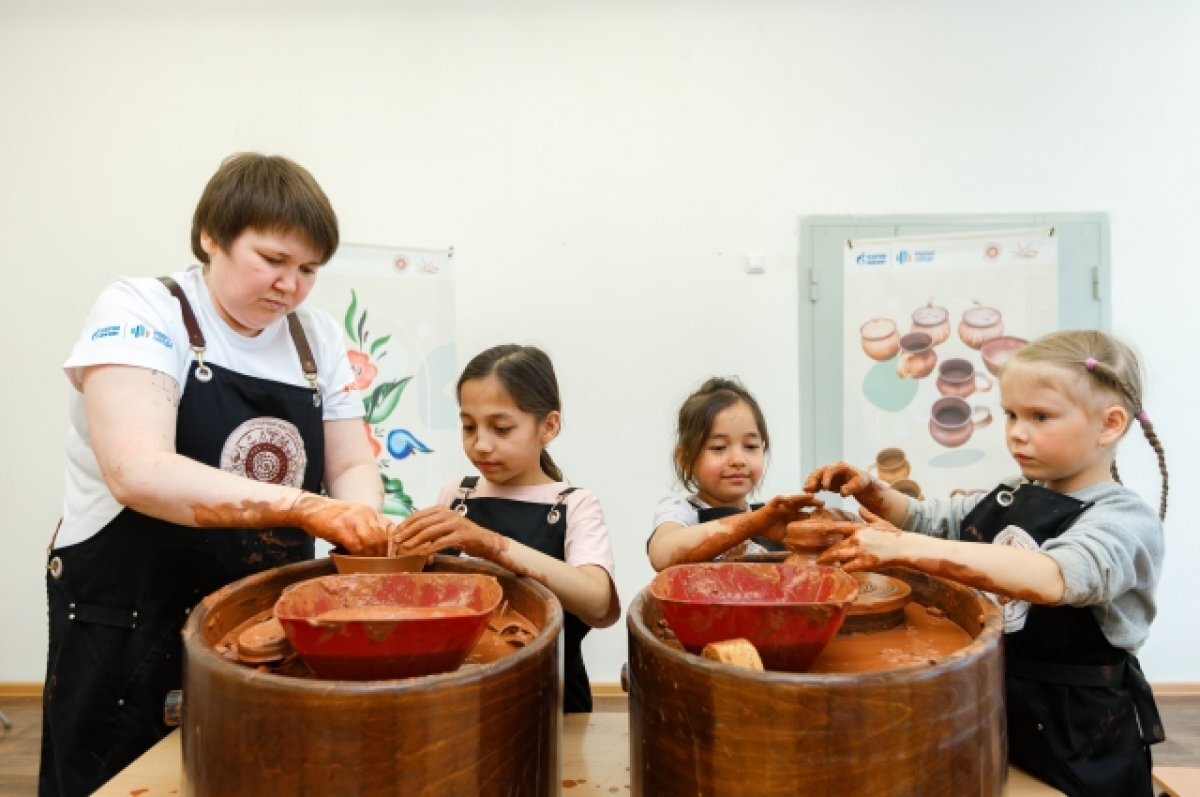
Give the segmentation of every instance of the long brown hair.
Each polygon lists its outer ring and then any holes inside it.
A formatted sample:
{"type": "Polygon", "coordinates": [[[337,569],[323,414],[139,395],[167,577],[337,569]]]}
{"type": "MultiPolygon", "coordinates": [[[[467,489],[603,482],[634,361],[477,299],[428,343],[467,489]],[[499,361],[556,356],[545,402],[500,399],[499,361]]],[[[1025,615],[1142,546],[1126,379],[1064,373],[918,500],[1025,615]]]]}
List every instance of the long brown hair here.
{"type": "MultiPolygon", "coordinates": [[[[467,381],[495,375],[520,411],[532,414],[540,424],[551,412],[561,412],[561,402],[558,385],[553,366],[548,356],[537,347],[512,344],[503,344],[485,350],[470,360],[457,381],[456,394],[460,397],[463,384],[467,381]]],[[[539,459],[540,467],[545,474],[555,481],[564,481],[564,475],[543,446],[539,459]]]]}

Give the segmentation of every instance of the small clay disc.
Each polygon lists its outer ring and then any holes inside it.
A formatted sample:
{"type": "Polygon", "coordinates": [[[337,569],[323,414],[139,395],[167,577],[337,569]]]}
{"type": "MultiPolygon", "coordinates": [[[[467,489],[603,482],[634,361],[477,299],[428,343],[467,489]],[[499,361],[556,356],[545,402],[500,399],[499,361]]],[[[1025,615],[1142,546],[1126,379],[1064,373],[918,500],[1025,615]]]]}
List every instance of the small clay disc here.
{"type": "Polygon", "coordinates": [[[871,572],[854,572],[853,576],[859,583],[858,596],[847,612],[841,631],[847,633],[882,630],[895,627],[903,621],[905,607],[911,598],[911,587],[902,580],[871,572]]]}
{"type": "Polygon", "coordinates": [[[237,653],[240,661],[255,664],[276,661],[284,658],[292,651],[282,625],[273,617],[269,617],[239,633],[237,640],[237,653]]]}

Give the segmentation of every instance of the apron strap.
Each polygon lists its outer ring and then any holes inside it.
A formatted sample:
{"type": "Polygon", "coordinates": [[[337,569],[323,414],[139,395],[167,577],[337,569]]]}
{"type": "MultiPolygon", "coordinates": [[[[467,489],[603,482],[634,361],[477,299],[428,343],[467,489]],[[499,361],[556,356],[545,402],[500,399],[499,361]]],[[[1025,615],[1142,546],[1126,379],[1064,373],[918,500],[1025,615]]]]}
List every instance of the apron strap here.
{"type": "Polygon", "coordinates": [[[1112,665],[1072,665],[1009,657],[1005,663],[1005,670],[1008,675],[1025,680],[1071,686],[1119,688],[1125,683],[1126,669],[1126,660],[1122,660],[1112,665]]]}
{"type": "Polygon", "coordinates": [[[311,387],[319,393],[317,385],[318,368],[305,332],[297,315],[293,312],[288,314],[287,318],[289,330],[295,347],[300,358],[304,374],[311,387]]]}
{"type": "Polygon", "coordinates": [[[1166,739],[1164,727],[1149,684],[1141,670],[1140,663],[1134,656],[1130,656],[1128,662],[1129,680],[1128,684],[1138,718],[1143,740],[1148,745],[1162,742],[1166,739]]]}
{"type": "Polygon", "coordinates": [[[182,289],[174,279],[169,276],[160,276],[158,279],[179,302],[185,327],[189,338],[190,347],[197,361],[195,375],[198,380],[206,383],[212,379],[212,370],[205,364],[204,357],[206,349],[206,342],[196,317],[182,289]]]}
{"type": "Polygon", "coordinates": [[[199,348],[202,352],[206,346],[206,342],[195,315],[182,289],[171,276],[161,276],[157,278],[179,302],[185,327],[188,333],[190,345],[194,349],[199,348]]]}

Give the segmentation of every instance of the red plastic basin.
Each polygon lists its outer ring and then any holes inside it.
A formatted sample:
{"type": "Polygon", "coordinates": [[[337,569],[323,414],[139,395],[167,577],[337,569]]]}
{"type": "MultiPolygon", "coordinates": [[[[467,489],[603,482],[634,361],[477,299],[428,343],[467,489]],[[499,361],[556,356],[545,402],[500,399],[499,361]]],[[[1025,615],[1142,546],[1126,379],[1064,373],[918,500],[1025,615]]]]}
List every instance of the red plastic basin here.
{"type": "Polygon", "coordinates": [[[684,647],[696,654],[708,643],[743,637],[755,645],[766,669],[803,673],[837,632],[858,592],[857,580],[839,569],[824,566],[757,563],[703,563],[673,566],[659,573],[650,585],[651,595],[659,602],[663,616],[684,647]]]}
{"type": "Polygon", "coordinates": [[[325,576],[297,583],[282,593],[273,610],[295,650],[319,678],[350,680],[375,680],[403,678],[457,670],[484,631],[488,620],[504,595],[495,577],[478,574],[433,573],[386,573],[325,576]]]}

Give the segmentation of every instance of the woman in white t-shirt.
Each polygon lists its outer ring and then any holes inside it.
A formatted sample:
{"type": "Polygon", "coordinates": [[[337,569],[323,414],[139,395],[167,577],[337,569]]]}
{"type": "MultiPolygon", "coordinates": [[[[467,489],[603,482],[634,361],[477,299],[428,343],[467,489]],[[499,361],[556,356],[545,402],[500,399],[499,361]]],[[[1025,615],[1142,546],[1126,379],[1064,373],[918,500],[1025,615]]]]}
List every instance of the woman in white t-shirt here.
{"type": "Polygon", "coordinates": [[[363,411],[338,325],[325,315],[300,309],[320,270],[338,248],[337,218],[320,186],[304,168],[284,158],[244,153],[227,159],[207,184],[193,217],[192,248],[202,267],[161,278],[121,279],[102,292],[64,367],[72,386],[63,517],[48,555],[49,651],[44,703],[40,794],[89,794],[168,733],[161,712],[167,692],[181,687],[181,628],[190,609],[210,592],[250,573],[313,556],[314,536],[357,552],[382,552],[390,525],[380,513],[382,486],[362,426],[363,411]]]}

